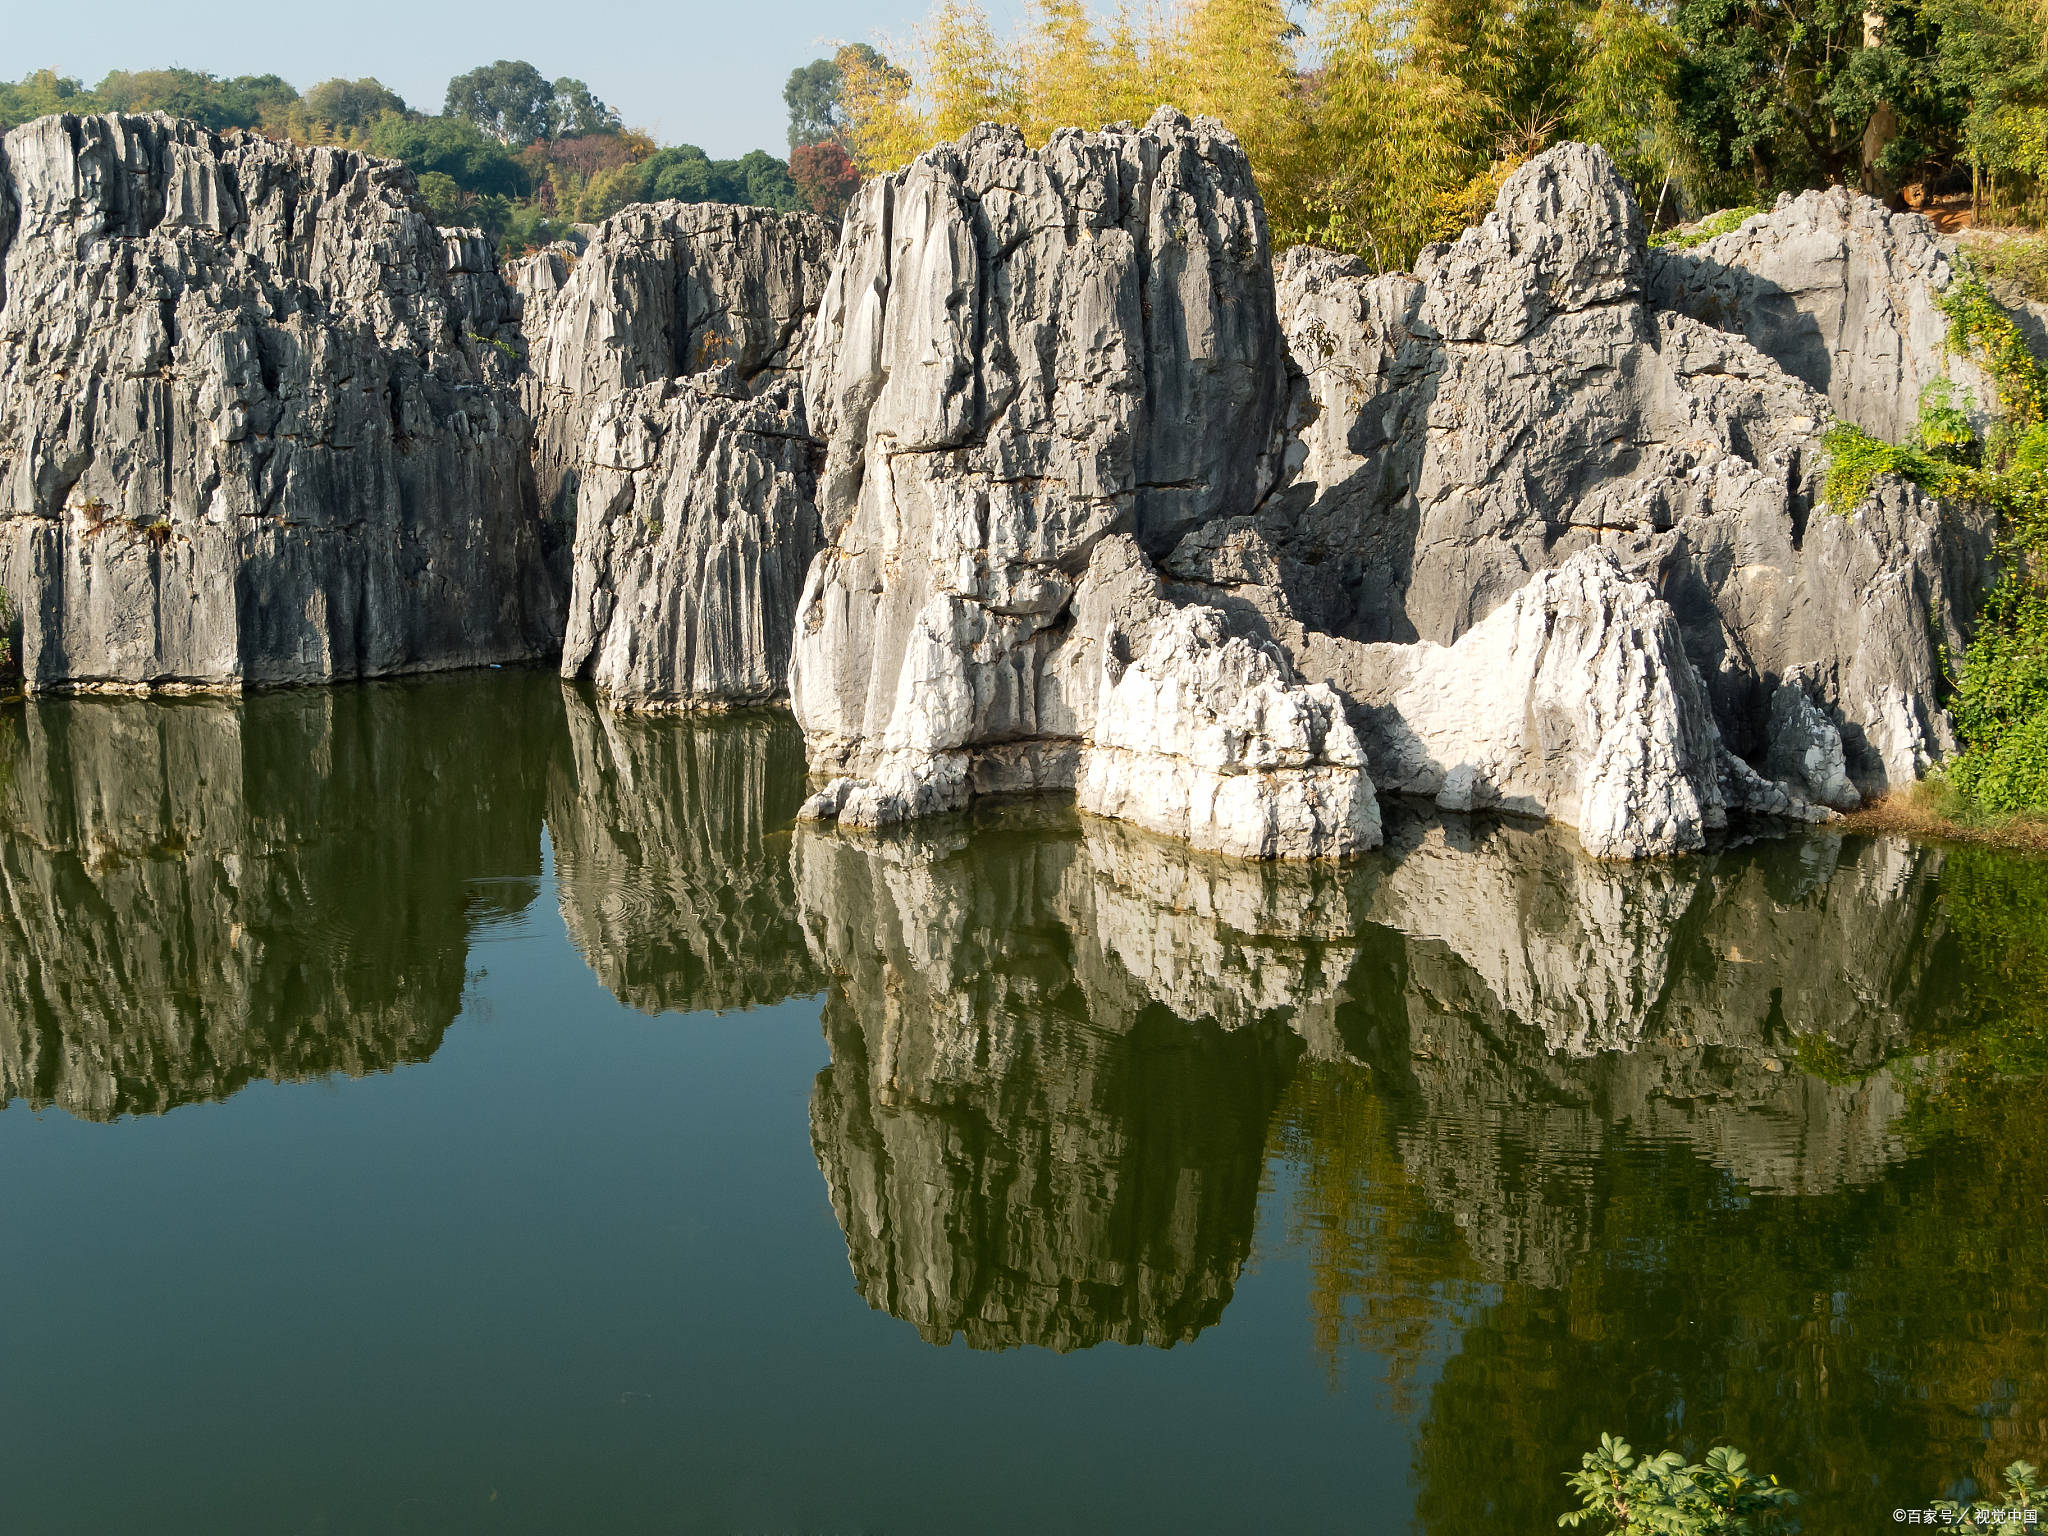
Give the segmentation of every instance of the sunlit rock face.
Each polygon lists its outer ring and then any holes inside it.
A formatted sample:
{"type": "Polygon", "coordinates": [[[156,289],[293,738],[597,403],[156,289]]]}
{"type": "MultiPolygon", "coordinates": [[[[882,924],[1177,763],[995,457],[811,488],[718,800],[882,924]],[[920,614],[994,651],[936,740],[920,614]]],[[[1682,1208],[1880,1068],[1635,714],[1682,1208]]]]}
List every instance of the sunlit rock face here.
{"type": "Polygon", "coordinates": [[[310,683],[537,658],[560,641],[560,601],[542,569],[524,416],[504,354],[517,352],[501,328],[511,303],[480,236],[436,230],[402,166],[341,149],[299,147],[245,134],[219,135],[167,116],[42,117],[0,140],[0,583],[19,606],[20,666],[31,691],[310,683]]]}
{"type": "Polygon", "coordinates": [[[805,785],[801,737],[785,713],[752,712],[711,719],[624,716],[596,707],[577,690],[563,689],[568,744],[551,777],[546,811],[561,910],[569,935],[604,986],[623,1003],[645,1012],[740,1008],[813,994],[823,986],[806,947],[791,884],[788,825],[805,785]]]}
{"type": "Polygon", "coordinates": [[[319,693],[266,694],[245,702],[34,701],[0,725],[0,1095],[98,1120],[224,1097],[252,1080],[364,1074],[429,1057],[461,1005],[471,937],[516,914],[533,898],[540,870],[538,832],[552,717],[474,680],[319,693]]]}
{"type": "MultiPolygon", "coordinates": [[[[1854,418],[1876,394],[1877,354],[1920,373],[1942,369],[1940,338],[1927,331],[1924,307],[1863,293],[1862,256],[1831,268],[1804,245],[1791,210],[1750,227],[1741,258],[1761,270],[1780,257],[1826,271],[1857,312],[1831,321],[1844,388],[1802,363],[1739,313],[1709,325],[1699,296],[1678,293],[1672,258],[1650,258],[1634,201],[1601,150],[1564,144],[1516,171],[1483,224],[1421,254],[1415,274],[1372,275],[1358,262],[1297,246],[1279,274],[1279,309],[1298,372],[1290,482],[1243,519],[1274,547],[1271,577],[1238,585],[1238,601],[1274,587],[1264,607],[1346,640],[1452,644],[1510,600],[1531,578],[1599,544],[1671,606],[1727,747],[1761,769],[1775,750],[1833,752],[1802,718],[1797,746],[1774,739],[1773,696],[1796,670],[1845,754],[1848,775],[1863,792],[1908,784],[1955,744],[1941,702],[1938,643],[1957,647],[1979,600],[1990,545],[1979,514],[1941,510],[1913,487],[1889,483],[1847,516],[1818,506],[1823,437],[1838,408],[1854,418]]],[[[1857,238],[1909,266],[1926,256],[1920,219],[1893,220],[1852,199],[1857,238]]],[[[1310,679],[1326,674],[1297,655],[1310,679]]]]}
{"type": "MultiPolygon", "coordinates": [[[[1107,1341],[1168,1346],[1190,1339],[1221,1316],[1250,1247],[1268,1118],[1299,1044],[1283,1025],[1294,1003],[1289,986],[1248,960],[1289,942],[1253,935],[1242,941],[1158,930],[1169,903],[1148,890],[1103,885],[1084,845],[1017,834],[875,842],[805,832],[796,851],[798,893],[816,959],[831,979],[823,1022],[833,1058],[812,1094],[812,1137],[862,1296],[939,1342],[1076,1349],[1107,1341]],[[1175,1015],[1172,1002],[1208,1004],[1191,1022],[1175,1015]],[[1093,916],[1120,935],[1097,942],[1093,916]],[[1206,986],[1210,963],[1228,980],[1206,986]]],[[[1220,888],[1201,872],[1180,871],[1182,892],[1272,926],[1278,914],[1259,890],[1220,888]]]]}
{"type": "Polygon", "coordinates": [[[1036,151],[1015,131],[983,127],[866,186],[850,212],[806,367],[811,429],[829,445],[819,500],[827,548],[813,566],[799,612],[790,689],[814,770],[856,781],[855,817],[873,824],[958,808],[977,792],[1070,786],[1086,709],[1056,661],[1074,595],[1098,543],[1123,533],[1150,559],[1214,516],[1254,502],[1272,480],[1283,374],[1264,215],[1242,149],[1218,125],[1163,109],[1142,130],[1062,131],[1036,151]]]}
{"type": "Polygon", "coordinates": [[[1982,408],[1995,403],[1976,364],[1947,350],[1949,323],[1938,301],[1958,273],[1952,247],[1923,216],[1892,211],[1873,198],[1839,187],[1781,196],[1773,209],[1692,248],[1654,251],[1648,269],[1654,302],[1745,338],[1796,377],[1826,396],[1838,416],[1889,442],[1906,441],[1914,435],[1923,391],[1949,377],[1982,408]]]}
{"type": "Polygon", "coordinates": [[[534,426],[533,460],[549,557],[564,591],[568,586],[587,436],[597,415],[628,391],[729,365],[750,393],[764,393],[796,377],[825,284],[835,234],[825,221],[807,213],[779,214],[760,208],[667,202],[629,206],[589,231],[580,249],[555,248],[512,264],[507,272],[518,294],[528,358],[521,389],[534,426]]]}

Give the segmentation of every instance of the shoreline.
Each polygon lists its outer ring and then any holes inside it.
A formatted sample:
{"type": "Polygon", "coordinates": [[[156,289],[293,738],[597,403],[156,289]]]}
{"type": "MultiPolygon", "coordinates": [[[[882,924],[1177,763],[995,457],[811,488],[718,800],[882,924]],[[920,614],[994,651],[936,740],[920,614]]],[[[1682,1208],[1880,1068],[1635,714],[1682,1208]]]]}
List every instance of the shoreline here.
{"type": "Polygon", "coordinates": [[[1848,833],[1904,835],[1924,841],[1975,844],[2024,853],[2048,854],[2048,821],[2024,817],[1984,823],[1966,823],[1945,815],[1926,802],[1932,798],[1925,785],[1875,799],[1856,812],[1844,813],[1831,829],[1848,833]]]}

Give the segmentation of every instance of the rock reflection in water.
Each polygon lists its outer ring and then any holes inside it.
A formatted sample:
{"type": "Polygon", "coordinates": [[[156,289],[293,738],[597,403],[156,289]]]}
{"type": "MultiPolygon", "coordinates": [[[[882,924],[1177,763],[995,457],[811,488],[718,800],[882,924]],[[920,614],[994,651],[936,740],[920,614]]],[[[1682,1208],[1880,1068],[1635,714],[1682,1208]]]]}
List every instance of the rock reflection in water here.
{"type": "Polygon", "coordinates": [[[95,1121],[226,1096],[250,1080],[365,1073],[430,1056],[461,1003],[470,935],[531,901],[540,871],[537,836],[552,704],[530,689],[438,680],[321,692],[266,693],[243,701],[58,700],[29,703],[1,718],[0,831],[0,1104],[20,1098],[95,1121]]]}
{"type": "Polygon", "coordinates": [[[1259,880],[1231,881],[1181,855],[1162,860],[1157,879],[1171,900],[1154,905],[1131,849],[1112,882],[1097,867],[1095,841],[985,828],[953,835],[916,833],[874,842],[803,830],[796,849],[797,888],[815,957],[831,979],[823,1020],[833,1059],[813,1090],[812,1135],[862,1296],[943,1344],[957,1335],[977,1349],[1033,1344],[1066,1351],[1110,1340],[1168,1346],[1191,1338],[1221,1316],[1250,1247],[1269,1115],[1300,1046],[1286,1026],[1297,1000],[1322,987],[1320,962],[1260,924],[1276,912],[1259,880]],[[1226,932],[1217,911],[1245,926],[1226,932]]]}
{"type": "MultiPolygon", "coordinates": [[[[1209,858],[1110,823],[1010,816],[879,839],[803,830],[796,845],[797,893],[816,963],[831,979],[824,1025],[833,1056],[813,1095],[813,1137],[862,1295],[935,1339],[1072,1348],[1107,1339],[1171,1344],[1214,1322],[1247,1253],[1268,1142],[1304,1165],[1343,1158],[1366,1120],[1387,1138],[1348,1198],[1380,1210],[1395,1179],[1412,1209],[1456,1227],[1476,1277],[1560,1284],[1591,1230],[1586,1182],[1569,1176],[1614,1134],[1683,1147],[1753,1191],[1824,1191],[1871,1180],[1900,1158],[1901,1089],[1885,1066],[1941,1006],[1931,956],[1941,930],[1931,854],[1890,843],[1817,838],[1737,850],[1670,865],[1621,866],[1588,860],[1552,829],[1394,815],[1388,850],[1347,868],[1258,865],[1209,858]],[[1349,1075],[1340,1125],[1296,1079],[1306,1058],[1318,1083],[1349,1075]]],[[[1306,1214],[1306,1230],[1341,1225],[1355,1210],[1306,1214]]]]}
{"type": "Polygon", "coordinates": [[[596,707],[581,691],[564,687],[568,747],[549,789],[547,820],[555,857],[560,906],[570,937],[607,990],[628,1006],[647,1012],[726,1009],[774,1003],[821,989],[798,923],[790,880],[789,827],[805,792],[802,735],[785,712],[752,711],[723,716],[632,716],[596,707]]]}

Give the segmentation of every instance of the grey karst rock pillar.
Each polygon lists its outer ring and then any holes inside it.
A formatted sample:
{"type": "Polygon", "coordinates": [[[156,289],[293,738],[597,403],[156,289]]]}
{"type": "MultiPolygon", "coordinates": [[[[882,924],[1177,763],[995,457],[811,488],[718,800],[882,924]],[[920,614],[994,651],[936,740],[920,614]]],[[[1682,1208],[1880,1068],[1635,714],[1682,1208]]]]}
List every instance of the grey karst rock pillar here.
{"type": "MultiPolygon", "coordinates": [[[[1940,692],[1937,638],[1958,652],[1980,597],[1990,549],[1986,516],[1969,508],[1943,510],[1916,489],[1890,481],[1846,516],[1818,506],[1830,399],[1749,341],[1662,303],[1671,270],[1646,250],[1629,194],[1600,150],[1565,144],[1514,173],[1485,223],[1421,255],[1416,275],[1373,276],[1349,259],[1296,247],[1280,275],[1280,309],[1296,371],[1288,484],[1165,564],[1193,572],[1240,527],[1267,542],[1270,571],[1233,585],[1232,600],[1350,641],[1455,643],[1540,573],[1600,545],[1669,605],[1726,747],[1750,765],[1763,766],[1771,748],[1772,699],[1783,679],[1802,668],[1817,712],[1840,738],[1848,777],[1865,793],[1907,784],[1954,747],[1940,692]]],[[[1891,351],[1926,367],[1940,352],[1902,310],[1871,306],[1900,325],[1891,351]]],[[[1298,653],[1294,660],[1312,682],[1330,676],[1298,653]]]]}
{"type": "Polygon", "coordinates": [[[1063,131],[1036,152],[1014,131],[985,126],[866,186],[851,211],[806,368],[811,429],[829,444],[819,499],[827,547],[813,566],[799,612],[790,688],[814,771],[845,778],[812,812],[872,824],[961,807],[976,792],[1072,787],[1099,683],[1087,659],[1059,656],[1090,554],[1111,534],[1126,535],[1146,558],[1166,552],[1190,529],[1256,501],[1273,479],[1283,380],[1263,212],[1241,150],[1217,125],[1162,109],[1143,130],[1063,131]]]}
{"type": "Polygon", "coordinates": [[[576,542],[561,674],[593,682],[601,700],[617,708],[644,710],[710,708],[765,703],[785,694],[797,598],[820,542],[810,440],[793,382],[750,397],[731,364],[703,373],[627,391],[598,406],[578,461],[576,542]]]}
{"type": "Polygon", "coordinates": [[[1889,442],[1906,442],[1914,436],[1923,394],[1936,380],[1949,379],[1982,410],[1994,404],[1984,376],[1971,359],[1948,352],[1949,323],[1938,302],[1959,271],[1953,248],[1922,215],[1892,212],[1876,199],[1840,186],[1779,197],[1775,208],[1692,248],[1653,251],[1649,269],[1652,302],[1744,337],[1794,376],[1826,396],[1836,415],[1889,442]]]}
{"type": "Polygon", "coordinates": [[[545,822],[555,854],[558,901],[567,933],[605,988],[626,1005],[648,1013],[746,1008],[814,994],[824,985],[810,958],[791,886],[788,823],[805,790],[801,738],[785,713],[756,710],[720,718],[641,718],[595,708],[575,689],[562,689],[568,746],[551,776],[545,822]]]}
{"type": "Polygon", "coordinates": [[[220,135],[162,115],[40,118],[0,139],[0,581],[20,608],[22,673],[28,689],[206,687],[313,682],[532,659],[552,652],[560,633],[560,604],[542,569],[524,417],[497,333],[510,304],[478,238],[447,238],[432,225],[403,167],[344,150],[300,148],[245,134],[220,135]]]}
{"type": "Polygon", "coordinates": [[[511,265],[508,274],[518,293],[528,357],[522,395],[534,425],[533,458],[551,564],[564,591],[568,590],[586,438],[595,417],[628,391],[730,364],[749,393],[760,394],[798,375],[833,253],[834,232],[825,221],[807,213],[779,214],[760,208],[667,202],[632,205],[595,226],[580,227],[581,249],[552,248],[511,265]]]}

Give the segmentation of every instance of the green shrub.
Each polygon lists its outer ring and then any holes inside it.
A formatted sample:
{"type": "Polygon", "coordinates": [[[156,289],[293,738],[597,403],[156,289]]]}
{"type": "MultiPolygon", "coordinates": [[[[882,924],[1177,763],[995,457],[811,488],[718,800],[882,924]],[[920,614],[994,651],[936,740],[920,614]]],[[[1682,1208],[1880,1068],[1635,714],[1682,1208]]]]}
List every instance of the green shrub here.
{"type": "Polygon", "coordinates": [[[1759,205],[1744,205],[1715,212],[1689,226],[1675,226],[1654,237],[1651,244],[1672,249],[1689,249],[1737,229],[1749,218],[1767,211],[1759,205]]]}
{"type": "Polygon", "coordinates": [[[1727,1446],[1711,1450],[1702,1464],[1687,1464],[1675,1450],[1637,1461],[1628,1443],[1603,1433],[1599,1449],[1585,1454],[1579,1471],[1567,1475],[1566,1482],[1582,1506],[1559,1517],[1558,1525],[1569,1528],[1590,1524],[1602,1536],[1740,1536],[1773,1530],[1788,1530],[1789,1508],[1798,1501],[1795,1492],[1750,1470],[1744,1454],[1727,1446]]]}

